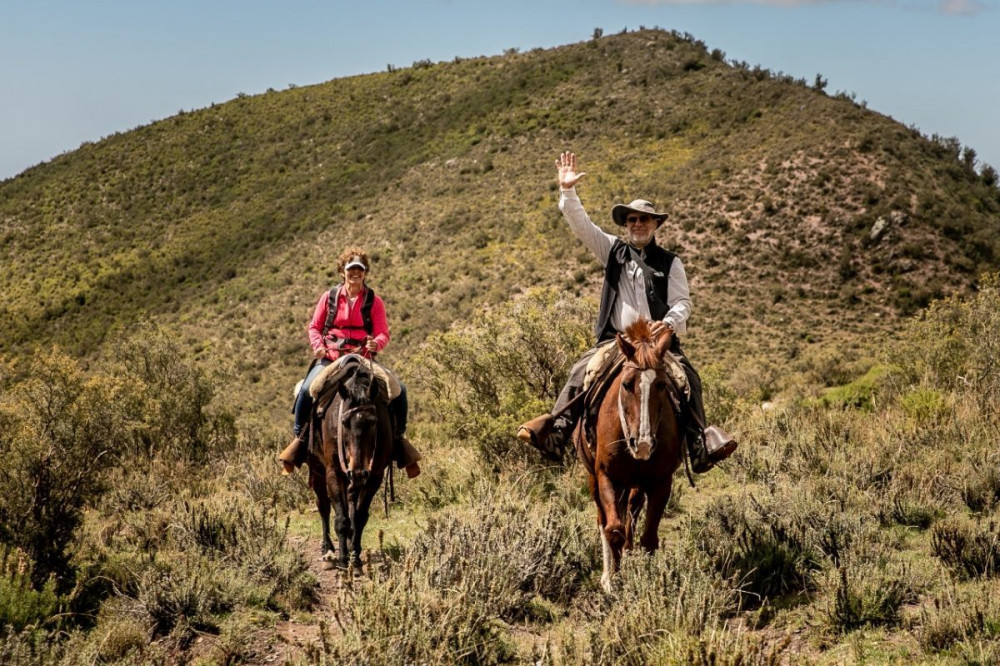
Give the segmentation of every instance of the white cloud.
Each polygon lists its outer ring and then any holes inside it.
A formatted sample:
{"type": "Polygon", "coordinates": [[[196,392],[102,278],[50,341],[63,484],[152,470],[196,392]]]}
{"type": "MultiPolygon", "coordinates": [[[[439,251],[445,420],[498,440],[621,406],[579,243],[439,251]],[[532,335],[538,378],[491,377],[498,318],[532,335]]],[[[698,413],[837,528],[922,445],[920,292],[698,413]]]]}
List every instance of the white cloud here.
{"type": "Polygon", "coordinates": [[[941,0],[940,7],[944,13],[954,15],[965,15],[969,16],[979,14],[983,12],[995,8],[990,5],[974,0],[941,0]]]}

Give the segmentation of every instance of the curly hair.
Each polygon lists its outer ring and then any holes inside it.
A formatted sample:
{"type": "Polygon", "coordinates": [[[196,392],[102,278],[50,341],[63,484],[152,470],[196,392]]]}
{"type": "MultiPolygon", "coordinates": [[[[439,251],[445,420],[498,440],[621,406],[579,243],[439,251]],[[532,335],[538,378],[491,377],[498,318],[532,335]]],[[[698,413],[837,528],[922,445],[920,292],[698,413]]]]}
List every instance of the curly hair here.
{"type": "Polygon", "coordinates": [[[356,247],[350,247],[343,251],[338,260],[338,265],[337,272],[342,275],[348,262],[354,257],[358,257],[365,266],[365,271],[370,272],[370,260],[367,253],[362,248],[356,247]]]}

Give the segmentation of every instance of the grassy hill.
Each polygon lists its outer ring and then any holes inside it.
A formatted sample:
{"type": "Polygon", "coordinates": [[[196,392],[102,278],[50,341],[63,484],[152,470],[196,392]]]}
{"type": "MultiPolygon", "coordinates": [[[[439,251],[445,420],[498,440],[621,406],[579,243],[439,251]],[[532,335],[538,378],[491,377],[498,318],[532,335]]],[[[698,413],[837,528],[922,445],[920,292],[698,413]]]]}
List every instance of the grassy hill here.
{"type": "Polygon", "coordinates": [[[375,256],[372,284],[387,297],[396,353],[407,357],[417,343],[484,306],[505,301],[530,285],[546,285],[594,295],[599,274],[594,260],[566,233],[555,205],[553,157],[562,149],[575,150],[589,175],[580,190],[593,218],[611,230],[608,212],[612,203],[643,196],[667,208],[673,216],[660,232],[660,243],[683,254],[695,293],[692,343],[716,350],[764,349],[792,356],[805,341],[824,341],[840,331],[880,330],[939,294],[964,290],[1000,260],[1000,197],[991,168],[979,175],[955,141],[928,138],[854,102],[757,67],[729,63],[690,36],[647,29],[565,47],[406,68],[238,99],[105,138],[0,183],[0,351],[18,357],[35,345],[57,343],[79,355],[97,350],[108,330],[151,318],[179,325],[192,351],[237,359],[251,380],[296,375],[305,352],[303,329],[315,297],[335,279],[335,257],[346,243],[363,243],[375,256]],[[886,235],[872,242],[871,229],[880,217],[890,222],[886,235]]]}
{"type": "Polygon", "coordinates": [[[1000,657],[998,417],[999,278],[978,278],[1000,267],[1000,197],[996,173],[953,139],[927,138],[841,94],[725,58],[687,35],[644,29],[553,49],[402,68],[230,101],[106,138],[0,183],[0,542],[0,662],[13,664],[344,663],[993,663],[1000,657]],[[582,469],[543,465],[512,443],[513,425],[550,404],[570,362],[586,344],[600,279],[598,263],[569,235],[557,210],[554,157],[569,148],[589,174],[578,190],[593,219],[610,231],[610,205],[644,196],[671,212],[658,240],[683,256],[696,308],[685,345],[704,376],[709,417],[740,435],[735,457],[690,490],[678,476],[657,556],[627,558],[612,596],[599,592],[600,551],[582,469]],[[335,280],[335,257],[349,244],[364,244],[375,260],[370,282],[386,299],[393,337],[385,362],[403,368],[414,397],[413,438],[427,456],[422,477],[398,484],[401,506],[372,517],[363,578],[322,571],[314,556],[319,532],[302,477],[277,477],[273,455],[287,436],[289,389],[308,361],[305,328],[317,296],[335,280]]]}

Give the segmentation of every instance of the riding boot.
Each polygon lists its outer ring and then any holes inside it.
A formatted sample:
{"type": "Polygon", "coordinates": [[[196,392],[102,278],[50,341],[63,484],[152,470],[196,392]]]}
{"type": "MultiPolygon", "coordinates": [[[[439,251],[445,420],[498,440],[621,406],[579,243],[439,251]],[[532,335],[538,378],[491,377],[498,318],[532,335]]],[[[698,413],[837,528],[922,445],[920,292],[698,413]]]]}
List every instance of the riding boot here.
{"type": "Polygon", "coordinates": [[[395,438],[393,456],[398,468],[405,469],[408,478],[414,478],[419,475],[421,471],[418,462],[422,459],[422,455],[402,433],[395,438]]]}
{"type": "Polygon", "coordinates": [[[582,389],[587,366],[597,349],[595,346],[583,354],[570,370],[568,378],[557,399],[551,414],[544,414],[526,422],[519,427],[516,436],[536,448],[546,457],[557,462],[562,462],[569,436],[583,410],[582,404],[569,405],[582,389]]]}
{"type": "Polygon", "coordinates": [[[278,459],[283,465],[282,475],[285,476],[289,475],[305,462],[307,447],[304,439],[300,436],[296,436],[285,448],[279,455],[278,459]]]}
{"type": "Polygon", "coordinates": [[[576,423],[575,414],[564,414],[554,418],[551,414],[545,414],[534,418],[523,424],[518,428],[517,437],[533,446],[549,459],[558,462],[562,462],[567,442],[568,436],[576,423]]]}
{"type": "Polygon", "coordinates": [[[690,389],[689,410],[686,437],[686,441],[690,455],[692,471],[701,474],[709,471],[719,462],[729,457],[736,448],[737,444],[733,438],[716,426],[705,427],[705,417],[700,376],[682,354],[679,359],[688,379],[690,389]]]}

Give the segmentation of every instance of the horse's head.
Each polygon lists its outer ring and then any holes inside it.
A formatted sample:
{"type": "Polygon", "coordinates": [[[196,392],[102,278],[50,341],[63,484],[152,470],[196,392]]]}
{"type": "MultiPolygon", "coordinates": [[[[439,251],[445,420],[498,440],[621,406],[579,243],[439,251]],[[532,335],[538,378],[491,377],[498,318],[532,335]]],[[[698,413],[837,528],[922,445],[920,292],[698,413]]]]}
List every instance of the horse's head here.
{"type": "Polygon", "coordinates": [[[363,364],[359,364],[353,375],[342,383],[340,389],[341,400],[339,414],[339,442],[341,461],[349,481],[348,493],[353,497],[358,494],[371,473],[377,441],[378,414],[375,403],[375,398],[378,388],[371,370],[363,364]]]}
{"type": "Polygon", "coordinates": [[[628,327],[624,336],[618,333],[617,342],[626,360],[621,372],[618,393],[618,411],[624,439],[630,453],[638,460],[648,460],[657,445],[657,434],[663,413],[671,409],[667,376],[663,359],[670,345],[671,335],[668,329],[654,338],[649,321],[639,320],[628,327]]]}

